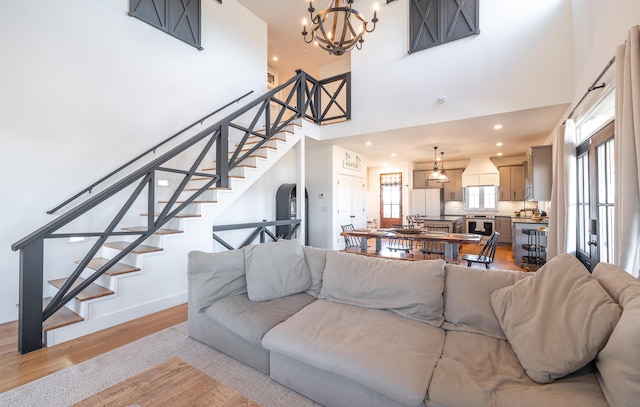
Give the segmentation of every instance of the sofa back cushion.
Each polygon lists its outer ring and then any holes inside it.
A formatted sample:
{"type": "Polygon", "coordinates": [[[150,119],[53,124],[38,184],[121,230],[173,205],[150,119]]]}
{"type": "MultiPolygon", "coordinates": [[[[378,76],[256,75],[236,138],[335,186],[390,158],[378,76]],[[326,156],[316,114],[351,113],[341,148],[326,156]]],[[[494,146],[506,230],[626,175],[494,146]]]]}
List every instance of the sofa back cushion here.
{"type": "Polygon", "coordinates": [[[280,240],[276,242],[270,242],[246,247],[244,251],[245,255],[245,261],[248,298],[252,301],[265,301],[303,292],[309,289],[312,283],[311,273],[307,265],[301,244],[295,240],[280,240]]]}
{"type": "Polygon", "coordinates": [[[537,383],[549,383],[581,368],[594,359],[598,352],[603,348],[620,317],[621,309],[575,257],[569,254],[562,254],[554,258],[537,271],[535,277],[521,280],[510,286],[497,289],[491,296],[491,303],[502,329],[528,376],[537,383]]]}
{"type": "Polygon", "coordinates": [[[596,366],[598,370],[598,378],[607,401],[610,405],[628,407],[637,406],[640,398],[640,281],[617,266],[601,263],[594,268],[593,275],[607,291],[623,308],[622,314],[607,343],[596,358],[596,366]]]}
{"type": "Polygon", "coordinates": [[[326,257],[327,249],[317,248],[309,246],[302,246],[304,257],[311,274],[312,280],[311,286],[307,291],[307,293],[317,298],[320,292],[324,270],[326,262],[326,257]]]}
{"type": "Polygon", "coordinates": [[[239,294],[247,293],[247,283],[245,277],[245,268],[244,249],[235,250],[217,253],[207,253],[199,251],[193,251],[188,254],[188,280],[190,305],[194,306],[197,312],[202,312],[216,301],[224,297],[239,294]]]}
{"type": "Polygon", "coordinates": [[[514,284],[518,280],[525,278],[531,278],[533,273],[528,273],[513,271],[489,270],[472,268],[451,264],[446,264],[445,269],[444,314],[445,320],[443,329],[484,334],[499,339],[506,339],[491,304],[491,293],[497,289],[514,284]]]}
{"type": "Polygon", "coordinates": [[[322,287],[319,298],[347,304],[376,309],[386,309],[408,318],[424,322],[437,327],[441,327],[443,320],[444,261],[440,260],[414,261],[405,261],[384,259],[340,252],[329,251],[327,254],[322,287]]]}

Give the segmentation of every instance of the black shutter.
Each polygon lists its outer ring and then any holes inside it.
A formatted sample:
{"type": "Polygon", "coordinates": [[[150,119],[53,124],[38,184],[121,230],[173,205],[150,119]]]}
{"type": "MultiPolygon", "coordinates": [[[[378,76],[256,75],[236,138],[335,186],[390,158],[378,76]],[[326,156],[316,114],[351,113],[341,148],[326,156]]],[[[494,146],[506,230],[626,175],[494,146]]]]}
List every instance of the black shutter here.
{"type": "Polygon", "coordinates": [[[410,53],[469,36],[479,34],[479,0],[411,0],[410,7],[410,38],[409,53],[410,53]]]}
{"type": "Polygon", "coordinates": [[[187,43],[201,50],[201,0],[130,0],[130,10],[129,15],[137,18],[187,43]]]}

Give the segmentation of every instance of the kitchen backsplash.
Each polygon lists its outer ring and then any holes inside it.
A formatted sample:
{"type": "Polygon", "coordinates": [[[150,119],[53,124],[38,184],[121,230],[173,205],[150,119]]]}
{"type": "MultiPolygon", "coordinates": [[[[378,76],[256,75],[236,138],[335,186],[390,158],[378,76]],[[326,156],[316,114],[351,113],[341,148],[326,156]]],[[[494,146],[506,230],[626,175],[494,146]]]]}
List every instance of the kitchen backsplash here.
{"type": "Polygon", "coordinates": [[[483,214],[492,214],[498,216],[514,216],[515,212],[526,208],[526,210],[534,210],[538,207],[540,211],[548,211],[549,202],[545,201],[528,201],[524,203],[521,201],[503,201],[498,203],[498,210],[492,211],[466,210],[462,201],[450,201],[445,203],[445,214],[448,215],[483,214]]]}

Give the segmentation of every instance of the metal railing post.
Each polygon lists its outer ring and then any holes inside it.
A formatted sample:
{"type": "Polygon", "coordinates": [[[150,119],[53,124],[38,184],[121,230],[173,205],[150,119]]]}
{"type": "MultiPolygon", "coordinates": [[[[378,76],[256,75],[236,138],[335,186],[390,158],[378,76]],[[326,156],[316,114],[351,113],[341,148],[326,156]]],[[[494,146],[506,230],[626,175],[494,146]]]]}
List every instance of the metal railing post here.
{"type": "Polygon", "coordinates": [[[43,321],[42,299],[43,297],[43,270],[44,248],[44,238],[39,238],[28,244],[20,250],[19,304],[18,343],[18,351],[23,354],[39,349],[43,348],[43,333],[42,335],[43,321]]]}
{"type": "Polygon", "coordinates": [[[228,158],[229,150],[229,123],[225,122],[220,126],[220,133],[216,145],[216,173],[220,178],[216,185],[219,188],[229,188],[229,156],[228,158]]]}
{"type": "Polygon", "coordinates": [[[299,117],[304,119],[305,115],[305,95],[306,77],[306,73],[299,69],[295,71],[297,72],[298,80],[297,87],[298,87],[297,94],[297,108],[299,117]]]}

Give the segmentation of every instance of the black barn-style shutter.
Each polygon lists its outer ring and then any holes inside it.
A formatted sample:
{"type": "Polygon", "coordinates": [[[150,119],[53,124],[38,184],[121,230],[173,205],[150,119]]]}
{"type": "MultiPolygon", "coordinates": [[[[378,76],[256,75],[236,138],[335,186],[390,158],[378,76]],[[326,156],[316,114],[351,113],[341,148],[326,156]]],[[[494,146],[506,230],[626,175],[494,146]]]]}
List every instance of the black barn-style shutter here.
{"type": "Polygon", "coordinates": [[[137,18],[180,40],[201,50],[201,4],[200,0],[130,0],[130,10],[129,15],[137,18]]]}
{"type": "Polygon", "coordinates": [[[479,0],[410,0],[410,40],[409,53],[421,50],[469,36],[479,34],[479,0]]]}

